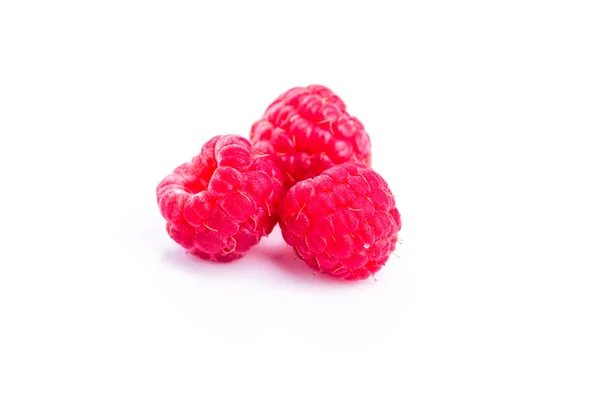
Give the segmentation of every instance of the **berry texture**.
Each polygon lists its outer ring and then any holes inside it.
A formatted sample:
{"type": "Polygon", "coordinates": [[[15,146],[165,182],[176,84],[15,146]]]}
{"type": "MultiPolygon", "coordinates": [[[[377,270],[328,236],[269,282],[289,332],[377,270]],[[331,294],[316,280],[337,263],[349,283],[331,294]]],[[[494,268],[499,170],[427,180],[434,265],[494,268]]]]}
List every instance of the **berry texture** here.
{"type": "Polygon", "coordinates": [[[250,139],[256,149],[264,153],[273,155],[284,176],[287,189],[297,182],[317,176],[330,167],[350,161],[359,162],[369,166],[371,162],[371,146],[370,139],[361,122],[347,113],[345,103],[327,87],[318,85],[292,88],[278,97],[267,109],[262,118],[251,127],[250,139]]]}
{"type": "Polygon", "coordinates": [[[270,158],[255,154],[248,140],[236,135],[215,136],[203,146],[200,153],[189,162],[178,167],[169,175],[161,181],[157,188],[157,201],[161,213],[167,222],[167,231],[171,238],[191,253],[204,259],[225,262],[240,258],[254,245],[258,243],[261,237],[270,233],[277,222],[276,212],[280,206],[283,192],[281,172],[270,158]]]}
{"type": "Polygon", "coordinates": [[[377,173],[361,164],[355,163],[346,163],[327,170],[317,177],[300,182],[291,188],[284,199],[280,216],[280,224],[285,241],[294,248],[299,257],[315,270],[348,280],[365,279],[381,269],[395,248],[401,226],[400,215],[395,205],[395,201],[384,179],[377,173]]]}

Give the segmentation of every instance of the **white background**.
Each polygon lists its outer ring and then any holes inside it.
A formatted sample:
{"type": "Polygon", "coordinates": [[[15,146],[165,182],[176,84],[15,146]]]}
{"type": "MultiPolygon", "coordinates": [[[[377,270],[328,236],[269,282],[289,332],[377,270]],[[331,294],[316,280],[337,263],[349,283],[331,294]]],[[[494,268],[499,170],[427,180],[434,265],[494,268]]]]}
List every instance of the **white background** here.
{"type": "Polygon", "coordinates": [[[600,256],[599,252],[600,16],[597,1],[535,1],[303,2],[8,1],[0,4],[0,399],[333,399],[342,398],[401,399],[600,399],[600,256]],[[171,169],[191,158],[212,135],[227,133],[248,134],[251,125],[277,95],[292,86],[321,83],[335,90],[371,133],[375,169],[389,181],[403,219],[402,245],[375,279],[346,285],[314,275],[288,252],[277,230],[240,261],[229,265],[208,264],[188,255],[167,237],[155,200],[155,186],[171,169]]]}

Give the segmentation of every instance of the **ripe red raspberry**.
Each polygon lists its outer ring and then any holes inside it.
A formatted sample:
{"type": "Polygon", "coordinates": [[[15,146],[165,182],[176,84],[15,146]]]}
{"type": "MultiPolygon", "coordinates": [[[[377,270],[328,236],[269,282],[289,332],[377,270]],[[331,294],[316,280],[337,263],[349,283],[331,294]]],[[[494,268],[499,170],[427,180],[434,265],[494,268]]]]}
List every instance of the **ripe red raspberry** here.
{"type": "Polygon", "coordinates": [[[250,135],[251,142],[260,152],[272,154],[285,176],[285,186],[289,188],[298,181],[314,177],[330,167],[350,161],[360,162],[370,167],[371,160],[371,146],[370,139],[361,122],[347,113],[345,104],[336,94],[326,87],[318,85],[292,88],[278,97],[267,109],[262,118],[253,125],[250,135]]]}
{"type": "Polygon", "coordinates": [[[300,182],[291,188],[285,197],[280,215],[280,224],[285,241],[294,248],[297,254],[313,269],[347,280],[365,279],[381,269],[395,248],[401,226],[400,215],[395,205],[394,199],[384,179],[374,171],[358,163],[346,163],[327,170],[317,177],[300,182]]]}
{"type": "Polygon", "coordinates": [[[161,214],[167,221],[167,231],[172,238],[191,253],[205,259],[225,262],[239,258],[253,246],[258,243],[261,237],[271,232],[277,221],[276,212],[280,206],[283,191],[281,173],[276,165],[267,157],[254,153],[249,141],[237,135],[215,136],[203,146],[199,155],[193,158],[191,162],[179,166],[157,186],[157,199],[161,214]]]}

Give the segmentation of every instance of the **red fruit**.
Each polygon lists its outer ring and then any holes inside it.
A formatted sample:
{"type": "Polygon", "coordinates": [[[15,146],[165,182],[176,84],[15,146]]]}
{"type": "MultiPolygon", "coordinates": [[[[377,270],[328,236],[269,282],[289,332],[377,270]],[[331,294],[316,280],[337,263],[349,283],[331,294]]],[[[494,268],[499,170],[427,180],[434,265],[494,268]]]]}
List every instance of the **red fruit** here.
{"type": "Polygon", "coordinates": [[[379,174],[359,163],[346,163],[327,170],[317,177],[300,182],[291,188],[284,199],[280,215],[280,224],[284,239],[309,266],[316,270],[347,280],[365,279],[381,269],[395,248],[401,226],[400,215],[395,205],[394,197],[389,190],[386,182],[379,174]]]}
{"type": "Polygon", "coordinates": [[[369,166],[371,162],[371,148],[370,139],[361,122],[347,113],[345,104],[336,94],[326,87],[318,85],[312,85],[304,88],[298,87],[289,90],[278,97],[267,109],[262,118],[253,125],[250,135],[251,143],[261,152],[272,155],[285,176],[285,186],[289,188],[297,182],[317,176],[330,167],[350,161],[359,162],[369,166]]]}
{"type": "Polygon", "coordinates": [[[174,240],[190,252],[204,259],[226,262],[239,258],[253,246],[258,243],[261,237],[271,232],[278,219],[274,213],[280,206],[283,191],[281,173],[273,161],[254,152],[248,140],[236,135],[215,136],[203,146],[199,155],[193,158],[191,162],[179,166],[157,186],[157,200],[161,214],[167,221],[167,231],[174,240]]]}

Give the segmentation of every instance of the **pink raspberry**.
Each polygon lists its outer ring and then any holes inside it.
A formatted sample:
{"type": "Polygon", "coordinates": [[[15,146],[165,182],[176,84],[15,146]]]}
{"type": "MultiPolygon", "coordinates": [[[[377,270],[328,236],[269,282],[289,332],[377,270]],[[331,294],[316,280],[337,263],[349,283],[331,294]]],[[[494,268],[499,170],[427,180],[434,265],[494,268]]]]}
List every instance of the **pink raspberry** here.
{"type": "Polygon", "coordinates": [[[273,161],[254,152],[248,140],[236,135],[215,136],[203,146],[199,155],[193,158],[191,162],[179,166],[157,186],[157,200],[161,214],[167,221],[167,231],[172,238],[191,253],[205,259],[226,262],[242,257],[252,246],[258,243],[261,237],[270,233],[277,222],[276,212],[280,206],[283,191],[281,173],[273,161]]]}
{"type": "Polygon", "coordinates": [[[345,104],[338,96],[325,86],[311,85],[309,86],[292,88],[278,97],[267,109],[262,118],[253,125],[250,135],[251,142],[259,151],[273,155],[285,176],[285,186],[289,188],[297,182],[317,176],[330,167],[350,161],[360,162],[370,167],[371,160],[371,146],[370,139],[361,122],[347,113],[345,104]]]}
{"type": "Polygon", "coordinates": [[[294,248],[297,254],[313,269],[347,280],[365,279],[381,269],[395,248],[401,226],[400,215],[395,205],[394,197],[389,190],[386,182],[379,174],[359,163],[346,163],[327,170],[317,177],[300,182],[290,189],[284,200],[280,215],[280,224],[285,241],[294,248]]]}

